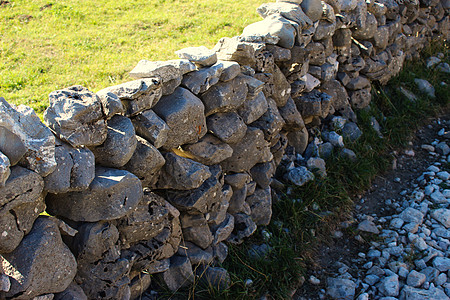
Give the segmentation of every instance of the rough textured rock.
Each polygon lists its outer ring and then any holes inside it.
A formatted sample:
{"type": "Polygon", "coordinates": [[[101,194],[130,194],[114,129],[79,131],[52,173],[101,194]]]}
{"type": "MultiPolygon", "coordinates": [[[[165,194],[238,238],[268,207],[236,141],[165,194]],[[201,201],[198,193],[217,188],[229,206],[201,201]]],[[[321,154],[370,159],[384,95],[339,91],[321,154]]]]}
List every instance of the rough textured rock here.
{"type": "Polygon", "coordinates": [[[251,196],[247,197],[246,201],[249,205],[251,209],[251,216],[256,225],[268,225],[270,221],[272,213],[272,202],[271,191],[270,187],[263,189],[257,189],[251,196]]]}
{"type": "Polygon", "coordinates": [[[124,166],[130,159],[136,149],[137,141],[133,125],[130,119],[119,115],[116,115],[109,120],[107,124],[108,128],[107,138],[103,144],[92,149],[97,164],[107,167],[113,167],[118,168],[124,166]]]}
{"type": "Polygon", "coordinates": [[[152,110],[146,110],[131,119],[137,135],[142,137],[150,142],[157,148],[161,147],[167,142],[168,133],[170,129],[166,123],[152,110]]]}
{"type": "Polygon", "coordinates": [[[102,106],[102,109],[106,119],[110,119],[112,117],[117,114],[123,115],[125,112],[125,110],[121,101],[117,95],[107,90],[103,90],[96,93],[99,99],[102,106]]]}
{"type": "Polygon", "coordinates": [[[176,87],[177,87],[181,84],[182,76],[180,68],[177,68],[174,64],[169,61],[153,61],[141,60],[133,70],[129,73],[131,77],[136,79],[145,78],[159,78],[162,83],[162,94],[165,95],[172,94],[176,87]]]}
{"type": "Polygon", "coordinates": [[[8,157],[9,163],[13,166],[18,163],[38,173],[42,176],[46,176],[56,168],[55,153],[55,138],[49,129],[43,125],[39,118],[31,108],[22,105],[18,107],[9,104],[5,99],[0,97],[0,151],[8,157]]]}
{"type": "Polygon", "coordinates": [[[184,240],[191,242],[197,245],[203,249],[205,249],[210,246],[214,239],[212,234],[207,223],[207,221],[203,214],[184,214],[180,218],[184,240]]]}
{"type": "Polygon", "coordinates": [[[45,184],[45,190],[51,193],[64,193],[70,191],[78,191],[87,189],[95,176],[95,158],[93,153],[87,148],[74,148],[67,144],[59,141],[57,141],[55,152],[55,156],[57,164],[56,170],[44,178],[45,184]]]}
{"type": "Polygon", "coordinates": [[[36,173],[27,169],[17,166],[11,167],[11,174],[6,182],[5,187],[1,188],[0,205],[0,230],[2,238],[0,240],[0,253],[8,253],[12,251],[18,246],[24,235],[28,234],[32,227],[33,223],[40,213],[45,210],[45,206],[42,193],[44,185],[43,178],[36,173]]]}
{"type": "Polygon", "coordinates": [[[181,59],[186,59],[190,61],[200,67],[207,67],[213,65],[217,62],[217,56],[215,52],[215,51],[207,49],[206,47],[202,46],[198,47],[191,47],[182,49],[175,52],[181,59]]]}
{"type": "Polygon", "coordinates": [[[331,277],[327,279],[327,295],[334,299],[353,299],[353,298],[355,294],[356,284],[352,281],[348,279],[340,278],[333,278],[331,277]]]}
{"type": "Polygon", "coordinates": [[[247,85],[243,77],[238,77],[227,82],[219,83],[213,86],[201,96],[203,102],[205,107],[205,115],[208,116],[220,112],[227,112],[235,110],[238,107],[243,104],[247,96],[248,90],[247,85]]]}
{"type": "Polygon", "coordinates": [[[256,37],[267,43],[272,44],[277,44],[282,47],[287,48],[292,48],[295,43],[296,33],[296,29],[294,26],[295,23],[279,15],[274,14],[267,17],[262,21],[257,22],[249,25],[243,30],[241,37],[245,38],[256,37]]]}
{"type": "Polygon", "coordinates": [[[4,187],[6,181],[9,177],[11,172],[10,169],[11,165],[9,160],[8,157],[1,152],[0,153],[0,188],[4,187]]]}
{"type": "Polygon", "coordinates": [[[161,171],[161,175],[157,184],[157,187],[161,189],[165,189],[188,190],[197,188],[201,186],[205,180],[206,180],[212,175],[208,167],[202,164],[187,158],[185,158],[169,152],[164,155],[166,162],[161,171]]]}
{"type": "Polygon", "coordinates": [[[87,300],[87,296],[86,295],[80,286],[73,282],[65,289],[65,290],[55,295],[54,300],[87,300]]]}
{"type": "Polygon", "coordinates": [[[194,279],[194,275],[191,264],[188,258],[179,256],[173,256],[170,260],[170,268],[165,272],[161,276],[164,282],[170,291],[174,292],[180,288],[188,285],[192,283],[194,279]]]}
{"type": "Polygon", "coordinates": [[[237,143],[242,140],[246,133],[247,127],[242,118],[238,114],[234,113],[219,113],[212,115],[207,118],[207,126],[209,131],[215,136],[224,142],[229,144],[233,144],[237,143]]]}
{"type": "Polygon", "coordinates": [[[321,1],[315,0],[303,0],[300,5],[305,14],[310,18],[312,22],[315,22],[319,20],[322,16],[323,10],[322,6],[321,1]]]}
{"type": "Polygon", "coordinates": [[[238,108],[238,113],[246,124],[250,124],[258,119],[267,111],[268,105],[266,98],[263,92],[259,92],[256,96],[247,97],[243,105],[238,108]]]}
{"type": "Polygon", "coordinates": [[[44,113],[44,119],[46,123],[57,135],[61,139],[75,147],[86,146],[95,146],[103,143],[106,138],[107,131],[105,119],[103,119],[102,106],[99,97],[84,87],[80,86],[73,86],[68,88],[50,93],[49,98],[49,106],[44,113]]]}
{"type": "Polygon", "coordinates": [[[188,89],[193,93],[197,95],[205,92],[211,87],[218,83],[224,68],[224,65],[219,62],[209,67],[202,68],[196,71],[191,72],[183,76],[182,85],[188,89]]]}
{"type": "Polygon", "coordinates": [[[242,172],[250,170],[256,163],[270,161],[273,157],[268,146],[268,144],[264,139],[264,135],[261,130],[253,127],[248,127],[244,137],[240,143],[230,145],[233,149],[233,155],[221,163],[224,172],[232,171],[233,172],[242,172]]]}
{"type": "Polygon", "coordinates": [[[166,198],[176,207],[181,211],[186,212],[192,212],[193,214],[204,213],[211,213],[212,204],[219,202],[223,195],[221,191],[223,185],[222,174],[222,170],[218,165],[209,167],[210,177],[201,184],[198,188],[191,190],[170,190],[166,192],[166,198]]]}
{"type": "Polygon", "coordinates": [[[223,70],[222,73],[220,77],[220,81],[225,82],[229,81],[233,79],[241,73],[240,65],[236,62],[230,61],[222,61],[220,62],[223,66],[223,70]]]}
{"type": "Polygon", "coordinates": [[[187,143],[193,143],[197,142],[199,138],[203,137],[206,133],[206,121],[204,113],[204,106],[200,99],[199,99],[188,90],[178,87],[172,95],[162,97],[158,103],[154,108],[155,113],[164,120],[170,129],[168,133],[166,142],[162,147],[166,149],[171,149],[187,143]]]}
{"type": "Polygon", "coordinates": [[[77,265],[75,258],[68,248],[62,241],[60,233],[57,225],[52,218],[43,217],[39,217],[34,224],[30,233],[24,238],[19,246],[12,252],[8,254],[1,254],[0,259],[3,271],[10,277],[11,287],[6,297],[16,296],[16,299],[30,299],[36,296],[48,293],[56,293],[64,291],[74,279],[76,271],[77,265]]]}
{"type": "Polygon", "coordinates": [[[253,234],[256,230],[257,226],[256,225],[253,221],[251,217],[247,215],[242,213],[239,213],[234,215],[235,220],[235,224],[233,232],[227,240],[227,241],[231,243],[238,244],[242,243],[244,238],[248,237],[253,234]]]}
{"type": "Polygon", "coordinates": [[[143,187],[154,187],[159,177],[160,171],[164,164],[165,164],[165,160],[161,153],[151,144],[146,140],[137,136],[137,144],[136,149],[130,159],[127,163],[123,168],[137,176],[141,181],[143,187]]]}
{"type": "Polygon", "coordinates": [[[257,120],[250,125],[260,129],[263,131],[265,140],[269,142],[271,146],[278,136],[285,123],[278,109],[274,100],[270,98],[267,99],[268,104],[268,108],[266,112],[257,120]]]}
{"type": "Polygon", "coordinates": [[[142,186],[140,180],[134,175],[124,170],[120,170],[98,167],[95,172],[95,177],[90,185],[88,190],[79,192],[72,192],[60,194],[49,194],[46,199],[47,209],[50,214],[67,218],[74,221],[96,222],[102,220],[111,220],[119,218],[127,214],[130,210],[134,209],[142,197],[142,186]]]}
{"type": "Polygon", "coordinates": [[[313,25],[313,21],[307,16],[299,6],[292,3],[276,2],[278,3],[267,3],[263,4],[259,7],[257,9],[258,14],[264,18],[266,18],[272,15],[276,15],[278,14],[282,16],[287,19],[299,24],[302,29],[311,27],[313,25]]]}
{"type": "Polygon", "coordinates": [[[189,156],[194,160],[206,165],[212,165],[217,164],[232,156],[233,150],[228,144],[222,142],[222,141],[210,134],[206,134],[204,137],[194,144],[187,145],[183,147],[185,151],[187,151],[189,156]]]}
{"type": "Polygon", "coordinates": [[[162,94],[161,82],[159,78],[145,78],[128,82],[118,85],[106,88],[97,93],[107,93],[109,92],[117,95],[121,101],[124,108],[126,116],[133,116],[144,110],[152,108],[159,100],[162,94]]]}

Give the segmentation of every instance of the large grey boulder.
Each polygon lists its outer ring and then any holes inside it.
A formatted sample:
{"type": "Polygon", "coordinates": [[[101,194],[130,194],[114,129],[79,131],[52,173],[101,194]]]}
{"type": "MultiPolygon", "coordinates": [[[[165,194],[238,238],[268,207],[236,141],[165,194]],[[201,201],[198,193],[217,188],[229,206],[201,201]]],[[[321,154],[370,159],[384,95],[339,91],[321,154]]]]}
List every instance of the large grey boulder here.
{"type": "Polygon", "coordinates": [[[78,191],[87,189],[95,176],[95,158],[93,153],[87,148],[74,148],[68,144],[57,140],[55,151],[55,155],[57,163],[57,167],[56,170],[44,178],[45,185],[44,189],[51,193],[64,193],[70,191],[78,191]]]}
{"type": "Polygon", "coordinates": [[[264,137],[264,133],[260,129],[252,127],[248,127],[245,136],[239,143],[230,145],[233,149],[233,155],[221,163],[224,172],[240,172],[249,171],[256,163],[269,161],[273,158],[268,144],[264,137]]]}
{"type": "Polygon", "coordinates": [[[278,14],[289,20],[290,20],[300,25],[301,29],[308,28],[312,26],[313,22],[303,11],[300,6],[292,3],[283,3],[278,2],[276,3],[267,3],[263,4],[259,7],[257,9],[258,14],[264,18],[269,16],[278,14]]]}
{"type": "Polygon", "coordinates": [[[233,112],[227,113],[219,113],[212,115],[207,118],[207,122],[208,130],[215,136],[224,142],[230,144],[237,143],[244,137],[246,133],[247,127],[242,118],[237,114],[233,112]]]}
{"type": "Polygon", "coordinates": [[[147,140],[153,144],[157,148],[161,147],[167,142],[168,133],[170,129],[166,123],[152,110],[146,110],[131,119],[133,124],[135,128],[136,134],[147,140]]]}
{"type": "Polygon", "coordinates": [[[118,168],[124,166],[129,160],[135,151],[137,143],[134,127],[130,119],[120,115],[116,115],[107,121],[108,129],[107,138],[103,144],[99,146],[91,148],[91,149],[95,156],[96,163],[106,167],[113,167],[118,168]]]}
{"type": "Polygon", "coordinates": [[[11,167],[18,163],[38,173],[42,176],[46,176],[56,168],[55,153],[55,138],[49,129],[41,122],[39,118],[31,108],[22,105],[18,107],[9,104],[5,99],[0,97],[0,152],[7,156],[11,167]]]}
{"type": "Polygon", "coordinates": [[[6,297],[14,297],[14,299],[31,299],[36,296],[44,294],[62,292],[67,288],[74,278],[77,270],[77,263],[74,256],[66,245],[62,241],[57,223],[51,218],[43,217],[39,217],[34,224],[32,229],[28,235],[24,238],[19,246],[12,252],[8,254],[1,254],[0,261],[3,272],[10,277],[11,285],[10,291],[6,293],[6,297]]]}
{"type": "Polygon", "coordinates": [[[133,116],[144,110],[150,109],[158,102],[162,95],[161,80],[155,77],[153,78],[145,78],[123,83],[118,85],[106,88],[98,92],[99,94],[110,93],[116,94],[121,101],[124,107],[126,116],[133,116]]]}
{"type": "Polygon", "coordinates": [[[163,189],[188,190],[197,188],[201,186],[205,180],[206,180],[212,175],[208,167],[200,163],[194,161],[190,159],[179,156],[174,153],[170,152],[164,155],[166,162],[162,170],[157,186],[158,188],[163,189]]]}
{"type": "Polygon", "coordinates": [[[181,84],[182,76],[180,69],[176,67],[173,63],[165,61],[156,61],[140,60],[134,69],[129,73],[131,77],[136,79],[145,78],[152,78],[156,77],[160,79],[162,83],[162,94],[166,95],[170,94],[181,84]]]}
{"type": "Polygon", "coordinates": [[[248,90],[246,82],[242,77],[237,77],[232,80],[227,82],[219,83],[213,86],[207,91],[200,96],[204,104],[205,108],[205,115],[208,116],[220,112],[226,112],[233,111],[242,104],[243,104],[247,96],[248,90]]]}
{"type": "Polygon", "coordinates": [[[206,165],[212,165],[217,164],[226,159],[232,156],[233,150],[228,144],[224,143],[220,140],[211,134],[207,134],[195,144],[189,144],[183,147],[184,150],[187,151],[189,156],[194,160],[206,165]]]}
{"type": "Polygon", "coordinates": [[[74,221],[95,222],[102,220],[112,220],[122,217],[136,207],[143,195],[141,182],[137,177],[128,171],[99,167],[95,170],[95,177],[89,187],[86,191],[57,194],[49,194],[46,198],[47,209],[50,214],[67,218],[74,221]]]}
{"type": "Polygon", "coordinates": [[[34,172],[18,166],[11,167],[11,174],[6,182],[5,186],[1,188],[0,203],[0,232],[2,232],[2,237],[0,240],[0,253],[7,253],[13,251],[19,244],[22,239],[31,229],[34,222],[40,213],[45,210],[45,206],[42,193],[44,185],[44,182],[41,176],[34,172]]]}
{"type": "Polygon", "coordinates": [[[200,93],[206,92],[209,88],[218,83],[224,68],[224,65],[219,62],[209,67],[205,67],[195,71],[189,73],[183,76],[182,86],[188,89],[193,93],[197,95],[200,93]]]}
{"type": "Polygon", "coordinates": [[[154,187],[159,177],[160,171],[164,164],[165,164],[165,160],[161,153],[150,143],[146,140],[138,136],[137,137],[137,144],[136,149],[133,154],[129,161],[122,168],[132,173],[138,177],[141,181],[143,187],[154,187]]]}
{"type": "Polygon", "coordinates": [[[267,101],[265,96],[262,91],[255,96],[249,96],[244,102],[237,110],[238,113],[246,124],[250,124],[260,118],[266,111],[268,107],[267,101]]]}
{"type": "Polygon", "coordinates": [[[204,113],[204,106],[200,99],[184,88],[178,87],[173,94],[163,97],[154,108],[155,113],[171,128],[167,134],[167,139],[163,147],[165,149],[171,149],[187,143],[193,143],[197,142],[199,138],[203,137],[207,133],[206,125],[206,121],[204,113]]]}
{"type": "Polygon", "coordinates": [[[280,15],[275,14],[267,16],[264,20],[251,24],[244,28],[243,32],[240,36],[244,38],[258,37],[264,42],[271,44],[277,44],[282,47],[291,49],[294,46],[297,34],[296,25],[298,26],[298,24],[285,18],[280,15]]]}
{"type": "Polygon", "coordinates": [[[217,61],[217,56],[215,51],[209,49],[204,46],[198,47],[192,47],[184,48],[175,52],[181,59],[186,59],[200,67],[206,67],[214,65],[217,61]]]}
{"type": "Polygon", "coordinates": [[[102,110],[102,106],[99,97],[84,87],[80,86],[73,86],[65,89],[55,91],[49,94],[49,106],[44,113],[44,119],[46,123],[56,134],[60,139],[69,143],[74,147],[87,146],[95,146],[103,143],[106,138],[107,131],[106,124],[102,110]]]}
{"type": "Polygon", "coordinates": [[[0,151],[0,188],[4,187],[6,181],[10,175],[11,171],[10,170],[11,165],[9,160],[7,156],[5,155],[0,151]]]}

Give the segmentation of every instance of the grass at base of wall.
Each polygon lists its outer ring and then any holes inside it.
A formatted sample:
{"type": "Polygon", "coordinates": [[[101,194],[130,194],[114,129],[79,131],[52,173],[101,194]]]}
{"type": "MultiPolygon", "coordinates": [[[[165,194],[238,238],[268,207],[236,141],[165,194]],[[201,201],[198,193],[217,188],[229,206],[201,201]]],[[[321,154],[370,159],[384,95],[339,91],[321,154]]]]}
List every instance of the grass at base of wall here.
{"type": "Polygon", "coordinates": [[[230,273],[232,280],[232,286],[227,291],[220,291],[215,287],[210,287],[197,283],[188,291],[181,291],[170,297],[174,299],[213,299],[258,299],[262,296],[269,295],[274,299],[286,299],[297,288],[305,269],[306,264],[310,263],[317,245],[321,237],[330,236],[331,230],[354,208],[352,198],[369,187],[375,176],[389,169],[393,158],[392,151],[406,146],[415,130],[429,119],[448,107],[450,96],[450,87],[441,83],[450,83],[450,75],[434,70],[430,70],[425,67],[425,58],[433,53],[442,52],[446,55],[444,61],[449,62],[448,43],[424,49],[424,59],[406,63],[402,72],[390,81],[387,86],[374,85],[372,89],[373,99],[370,107],[358,112],[358,123],[364,134],[356,143],[346,142],[346,147],[352,149],[359,157],[355,163],[335,155],[327,161],[327,178],[317,179],[301,187],[291,186],[292,194],[280,193],[279,199],[274,200],[272,222],[266,227],[262,227],[249,239],[241,245],[231,245],[224,266],[230,273]],[[432,99],[419,92],[414,82],[415,78],[427,79],[436,89],[436,98],[432,99]],[[252,244],[267,244],[272,248],[266,256],[258,258],[249,258],[248,251],[252,244]],[[417,101],[410,101],[397,90],[401,85],[418,96],[417,101]],[[376,117],[382,128],[383,137],[381,139],[369,123],[372,116],[376,117]],[[248,285],[247,279],[252,280],[252,284],[248,285]]]}

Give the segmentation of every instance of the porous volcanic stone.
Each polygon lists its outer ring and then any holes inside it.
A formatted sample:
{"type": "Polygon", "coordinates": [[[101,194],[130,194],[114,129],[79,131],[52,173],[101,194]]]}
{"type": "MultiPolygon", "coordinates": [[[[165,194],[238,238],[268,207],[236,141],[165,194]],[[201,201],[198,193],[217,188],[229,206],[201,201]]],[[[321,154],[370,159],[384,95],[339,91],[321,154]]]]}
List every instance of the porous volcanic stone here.
{"type": "Polygon", "coordinates": [[[47,125],[56,132],[58,137],[75,147],[86,146],[95,146],[103,143],[106,138],[107,131],[105,119],[103,119],[102,106],[99,97],[84,87],[80,86],[73,86],[65,89],[52,92],[49,96],[49,106],[44,113],[44,119],[47,125]]]}

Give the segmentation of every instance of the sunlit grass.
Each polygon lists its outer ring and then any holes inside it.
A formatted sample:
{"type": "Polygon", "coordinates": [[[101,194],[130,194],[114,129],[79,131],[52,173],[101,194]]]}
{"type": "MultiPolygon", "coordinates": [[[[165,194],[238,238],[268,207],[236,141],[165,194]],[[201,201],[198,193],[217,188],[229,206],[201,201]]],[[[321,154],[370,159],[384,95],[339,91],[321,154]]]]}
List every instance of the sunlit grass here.
{"type": "Polygon", "coordinates": [[[141,59],[162,60],[177,58],[174,51],[191,46],[204,46],[212,48],[221,37],[239,35],[245,26],[260,19],[255,10],[264,0],[243,0],[239,1],[227,0],[154,0],[150,1],[138,0],[120,1],[104,0],[100,1],[74,0],[51,1],[39,0],[30,1],[18,0],[10,0],[8,4],[0,5],[0,96],[13,103],[29,105],[41,114],[47,105],[48,95],[52,91],[74,85],[82,85],[94,91],[132,79],[127,74],[141,59]]]}

